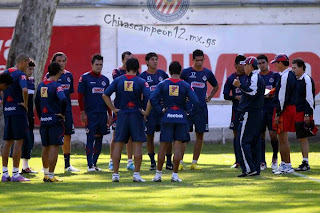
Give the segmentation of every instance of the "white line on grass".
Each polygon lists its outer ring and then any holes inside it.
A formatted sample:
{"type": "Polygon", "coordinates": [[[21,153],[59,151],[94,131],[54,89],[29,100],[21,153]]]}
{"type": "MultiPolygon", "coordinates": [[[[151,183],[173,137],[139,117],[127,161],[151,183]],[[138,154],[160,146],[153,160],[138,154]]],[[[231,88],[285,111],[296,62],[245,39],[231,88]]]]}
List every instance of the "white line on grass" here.
{"type": "Polygon", "coordinates": [[[312,178],[305,175],[299,173],[293,172],[294,173],[290,173],[292,174],[303,178],[318,182],[320,183],[320,180],[318,179],[312,178]]]}

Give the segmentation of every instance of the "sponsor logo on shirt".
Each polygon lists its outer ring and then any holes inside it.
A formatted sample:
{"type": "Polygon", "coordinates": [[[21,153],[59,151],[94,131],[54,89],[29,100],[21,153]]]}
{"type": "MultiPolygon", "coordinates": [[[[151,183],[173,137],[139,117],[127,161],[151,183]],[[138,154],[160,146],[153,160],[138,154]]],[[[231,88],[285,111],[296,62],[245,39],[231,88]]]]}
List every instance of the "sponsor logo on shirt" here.
{"type": "Polygon", "coordinates": [[[154,85],[150,87],[150,91],[154,91],[156,89],[157,85],[154,85]]]}
{"type": "Polygon", "coordinates": [[[90,84],[96,84],[96,82],[90,82],[90,84]]]}
{"type": "Polygon", "coordinates": [[[65,90],[62,88],[64,87],[60,86],[58,87],[57,88],[57,92],[61,92],[65,90]]]}
{"type": "Polygon", "coordinates": [[[196,78],[196,72],[191,72],[191,76],[190,74],[189,78],[196,78]]]}
{"type": "Polygon", "coordinates": [[[169,85],[169,96],[178,96],[179,94],[179,86],[177,85],[169,85]]]}
{"type": "Polygon", "coordinates": [[[183,118],[183,115],[181,114],[172,114],[168,113],[167,116],[167,118],[183,118]]]}
{"type": "Polygon", "coordinates": [[[16,109],[16,107],[5,107],[4,110],[7,111],[15,111],[16,109]]]}
{"type": "Polygon", "coordinates": [[[70,84],[63,84],[60,86],[64,89],[62,90],[69,90],[70,88],[70,84]]]}
{"type": "Polygon", "coordinates": [[[47,94],[48,88],[46,87],[41,87],[40,92],[42,98],[47,98],[48,96],[48,92],[47,94]]]}
{"type": "Polygon", "coordinates": [[[94,93],[103,94],[104,92],[104,88],[94,87],[92,89],[92,93],[94,93]]]}
{"type": "Polygon", "coordinates": [[[48,121],[52,121],[54,119],[51,117],[41,117],[41,121],[47,122],[48,121]]]}
{"type": "Polygon", "coordinates": [[[191,86],[194,88],[205,88],[205,83],[201,82],[191,82],[191,86]]]}
{"type": "Polygon", "coordinates": [[[124,81],[124,91],[127,91],[132,92],[133,90],[133,83],[135,82],[131,81],[124,81]]]}

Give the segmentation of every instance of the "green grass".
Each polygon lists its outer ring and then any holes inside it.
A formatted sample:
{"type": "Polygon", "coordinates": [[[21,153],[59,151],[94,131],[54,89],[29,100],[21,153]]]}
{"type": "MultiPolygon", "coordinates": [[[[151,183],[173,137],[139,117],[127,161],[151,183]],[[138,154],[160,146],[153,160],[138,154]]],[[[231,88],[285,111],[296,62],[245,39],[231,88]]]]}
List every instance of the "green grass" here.
{"type": "MultiPolygon", "coordinates": [[[[171,173],[164,170],[162,183],[154,183],[150,181],[153,177],[155,172],[148,171],[149,165],[148,155],[144,156],[141,175],[148,181],[144,183],[132,183],[132,173],[125,170],[126,158],[124,154],[120,171],[121,183],[111,183],[111,172],[107,171],[108,155],[102,154],[99,160],[99,166],[105,170],[99,173],[86,173],[86,158],[82,151],[77,151],[72,157],[72,162],[75,167],[80,168],[82,172],[73,174],[63,172],[63,155],[59,156],[56,172],[59,177],[63,178],[63,183],[42,183],[43,174],[29,175],[31,182],[27,183],[0,183],[0,212],[83,212],[87,211],[98,212],[283,212],[320,212],[320,183],[315,181],[293,175],[274,176],[269,168],[258,177],[236,178],[241,170],[229,169],[234,160],[231,144],[224,145],[220,144],[210,145],[204,145],[202,154],[199,162],[204,170],[200,171],[192,171],[188,170],[192,156],[192,145],[189,143],[185,160],[187,169],[178,174],[183,183],[170,183],[171,173]]],[[[320,142],[311,142],[310,147],[310,164],[312,171],[303,174],[309,177],[320,180],[320,142]]],[[[294,168],[301,163],[301,155],[298,143],[293,143],[291,157],[294,168]]],[[[31,160],[30,165],[37,170],[41,171],[41,160],[38,152],[35,157],[31,160]]],[[[270,145],[268,144],[267,160],[269,165],[271,157],[270,145]]],[[[104,154],[110,151],[105,149],[104,154]]]]}

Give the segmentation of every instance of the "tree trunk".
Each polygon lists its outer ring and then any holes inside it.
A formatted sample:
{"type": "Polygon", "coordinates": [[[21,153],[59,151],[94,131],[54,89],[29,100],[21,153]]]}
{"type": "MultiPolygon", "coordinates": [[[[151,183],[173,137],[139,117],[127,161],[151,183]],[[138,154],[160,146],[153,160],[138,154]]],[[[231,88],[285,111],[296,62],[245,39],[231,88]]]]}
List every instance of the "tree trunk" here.
{"type": "MultiPolygon", "coordinates": [[[[11,67],[15,65],[15,59],[18,54],[23,53],[27,54],[30,58],[34,59],[37,65],[34,72],[35,84],[36,88],[41,81],[43,74],[48,55],[48,50],[50,45],[52,29],[53,22],[59,0],[23,0],[20,7],[16,22],[13,36],[10,49],[8,54],[7,67],[11,67]]],[[[0,137],[0,145],[3,145],[2,137],[4,126],[2,107],[1,106],[0,120],[1,118],[0,125],[1,134],[0,137]]]]}

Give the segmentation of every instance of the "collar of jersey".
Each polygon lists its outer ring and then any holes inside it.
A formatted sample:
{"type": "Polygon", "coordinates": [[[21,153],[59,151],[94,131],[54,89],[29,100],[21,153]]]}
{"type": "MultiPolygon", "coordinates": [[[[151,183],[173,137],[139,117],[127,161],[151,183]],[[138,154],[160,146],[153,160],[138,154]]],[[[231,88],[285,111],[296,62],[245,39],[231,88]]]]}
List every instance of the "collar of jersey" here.
{"type": "Polygon", "coordinates": [[[204,67],[203,66],[202,70],[195,70],[194,67],[191,67],[193,71],[200,72],[204,71],[204,67]]]}
{"type": "Polygon", "coordinates": [[[133,75],[125,74],[125,77],[130,80],[137,76],[138,75],[133,75]]]}
{"type": "Polygon", "coordinates": [[[52,80],[46,80],[42,82],[45,84],[46,85],[53,82],[52,80]]]}
{"type": "Polygon", "coordinates": [[[96,74],[92,71],[90,71],[90,74],[95,77],[100,77],[101,75],[101,73],[99,73],[99,75],[96,74]]]}
{"type": "Polygon", "coordinates": [[[170,81],[174,83],[178,83],[179,82],[183,80],[181,79],[177,79],[169,78],[170,81]]]}
{"type": "Polygon", "coordinates": [[[283,71],[284,72],[279,72],[279,73],[281,76],[290,71],[291,69],[289,66],[288,68],[283,71]]]}

